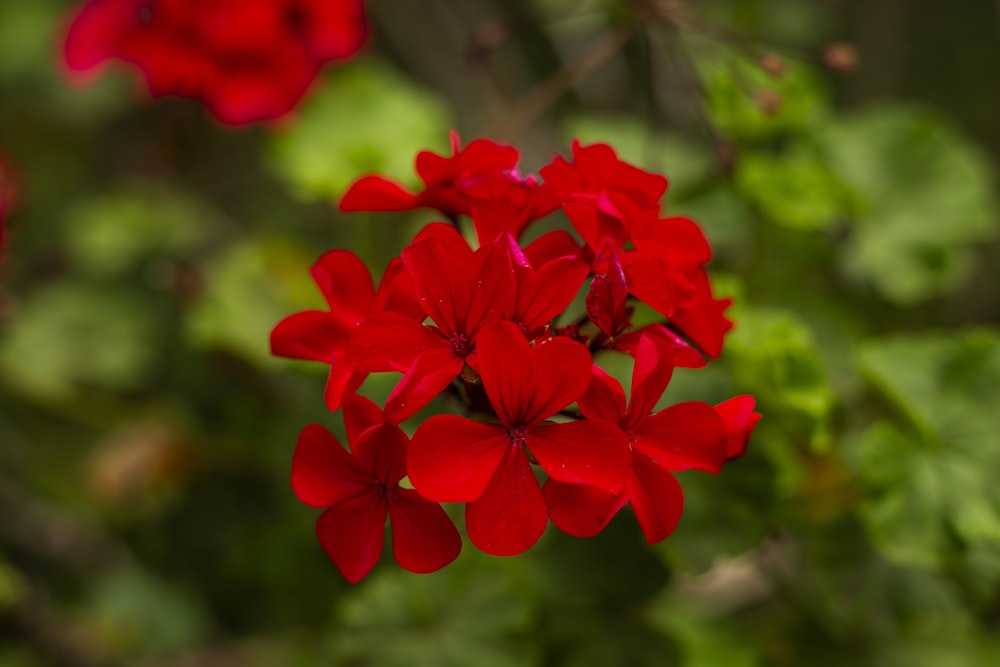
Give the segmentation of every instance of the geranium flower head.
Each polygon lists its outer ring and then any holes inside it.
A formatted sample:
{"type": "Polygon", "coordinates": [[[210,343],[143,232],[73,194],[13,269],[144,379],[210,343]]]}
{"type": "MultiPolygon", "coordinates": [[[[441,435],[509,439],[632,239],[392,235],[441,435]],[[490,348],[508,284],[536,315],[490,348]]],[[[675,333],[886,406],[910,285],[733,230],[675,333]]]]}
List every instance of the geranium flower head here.
{"type": "Polygon", "coordinates": [[[346,579],[353,583],[360,581],[373,567],[382,551],[386,518],[390,520],[395,560],[406,570],[422,573],[435,571],[455,560],[461,548],[461,538],[441,506],[398,484],[406,474],[405,464],[408,439],[399,427],[383,422],[364,423],[380,410],[364,398],[351,396],[345,404],[345,420],[351,423],[349,453],[325,427],[314,424],[305,427],[300,435],[293,460],[291,482],[296,495],[305,504],[325,510],[317,521],[316,530],[320,543],[346,579]]]}

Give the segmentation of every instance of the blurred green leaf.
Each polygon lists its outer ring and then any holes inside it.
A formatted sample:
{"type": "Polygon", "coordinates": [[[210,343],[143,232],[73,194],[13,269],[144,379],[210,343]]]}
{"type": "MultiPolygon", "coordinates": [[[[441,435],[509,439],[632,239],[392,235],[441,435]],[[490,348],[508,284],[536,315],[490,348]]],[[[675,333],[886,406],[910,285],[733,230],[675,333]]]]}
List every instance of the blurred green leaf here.
{"type": "Polygon", "coordinates": [[[312,98],[305,103],[295,124],[274,138],[271,164],[304,198],[338,198],[352,181],[365,173],[379,173],[409,184],[415,184],[414,157],[419,150],[430,149],[443,152],[447,148],[449,120],[440,102],[432,95],[385,66],[370,60],[342,68],[330,75],[312,98]]]}
{"type": "Polygon", "coordinates": [[[858,363],[862,373],[903,411],[909,422],[901,426],[885,420],[874,423],[861,437],[857,465],[866,493],[862,514],[877,544],[888,557],[900,563],[939,568],[949,564],[958,548],[983,542],[1000,544],[1000,491],[989,472],[1000,468],[1000,412],[982,409],[1000,399],[1000,339],[994,331],[974,330],[957,335],[929,334],[868,343],[859,350],[858,363]]]}
{"type": "Polygon", "coordinates": [[[339,664],[364,664],[376,667],[443,667],[466,665],[489,667],[519,667],[535,663],[527,640],[531,610],[524,601],[512,595],[506,582],[481,561],[477,571],[466,577],[458,566],[428,575],[415,575],[398,570],[387,569],[377,572],[342,603],[334,646],[339,664]]]}
{"type": "Polygon", "coordinates": [[[156,357],[158,336],[156,316],[150,303],[134,293],[120,287],[109,288],[68,281],[54,284],[28,296],[0,342],[0,367],[5,376],[28,391],[48,396],[65,396],[84,384],[118,390],[136,389],[141,384],[156,357]]]}
{"type": "Polygon", "coordinates": [[[175,253],[190,261],[191,250],[210,235],[213,221],[203,207],[177,193],[146,184],[138,184],[114,193],[88,201],[72,209],[71,216],[67,222],[65,242],[71,255],[85,271],[94,275],[109,276],[119,274],[152,257],[175,253]]]}
{"type": "Polygon", "coordinates": [[[827,116],[827,94],[822,81],[812,69],[801,63],[789,59],[782,74],[772,74],[756,63],[733,55],[726,55],[721,57],[703,59],[698,63],[709,119],[721,134],[730,139],[749,142],[770,139],[782,134],[802,132],[815,126],[827,116]]]}
{"type": "Polygon", "coordinates": [[[809,327],[794,314],[776,309],[742,307],[732,314],[738,325],[728,337],[724,359],[736,382],[738,391],[753,393],[759,400],[759,409],[767,418],[781,424],[782,430],[793,438],[800,438],[816,447],[825,447],[829,442],[829,419],[835,400],[809,327]]]}
{"type": "Polygon", "coordinates": [[[90,614],[86,621],[87,625],[103,639],[103,644],[112,648],[118,654],[134,658],[159,656],[180,650],[197,642],[208,632],[209,619],[194,597],[188,595],[176,586],[167,584],[149,573],[136,568],[121,568],[97,579],[94,584],[90,614]]]}
{"type": "Polygon", "coordinates": [[[189,334],[198,345],[215,346],[242,354],[249,360],[265,364],[272,362],[269,346],[270,331],[283,318],[307,307],[322,308],[322,300],[309,275],[309,268],[315,260],[305,249],[288,239],[275,237],[249,240],[231,246],[207,265],[205,279],[207,290],[185,321],[189,334]]]}
{"type": "Polygon", "coordinates": [[[751,151],[740,155],[735,175],[737,187],[744,198],[754,203],[768,219],[788,227],[808,230],[825,228],[849,214],[853,208],[852,193],[830,168],[820,158],[801,146],[777,155],[751,151]]]}
{"type": "Polygon", "coordinates": [[[967,275],[971,264],[967,244],[996,237],[1000,213],[994,188],[995,173],[985,154],[934,114],[914,108],[883,106],[838,119],[822,134],[833,168],[863,199],[863,212],[858,218],[842,260],[848,273],[871,283],[886,297],[900,304],[912,304],[954,289],[967,275]]]}

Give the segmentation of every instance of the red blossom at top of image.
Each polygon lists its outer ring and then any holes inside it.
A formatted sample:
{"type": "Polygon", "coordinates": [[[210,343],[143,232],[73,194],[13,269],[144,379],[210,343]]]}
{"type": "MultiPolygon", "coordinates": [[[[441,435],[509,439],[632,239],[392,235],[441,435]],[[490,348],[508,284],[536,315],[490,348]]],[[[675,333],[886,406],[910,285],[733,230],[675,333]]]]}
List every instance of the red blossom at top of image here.
{"type": "Polygon", "coordinates": [[[362,0],[90,0],[82,4],[70,22],[64,46],[65,63],[72,75],[84,75],[111,59],[127,62],[142,71],[149,92],[155,97],[174,95],[199,99],[220,122],[234,126],[276,119],[290,112],[306,92],[324,64],[351,57],[366,41],[368,32],[362,0]]]}

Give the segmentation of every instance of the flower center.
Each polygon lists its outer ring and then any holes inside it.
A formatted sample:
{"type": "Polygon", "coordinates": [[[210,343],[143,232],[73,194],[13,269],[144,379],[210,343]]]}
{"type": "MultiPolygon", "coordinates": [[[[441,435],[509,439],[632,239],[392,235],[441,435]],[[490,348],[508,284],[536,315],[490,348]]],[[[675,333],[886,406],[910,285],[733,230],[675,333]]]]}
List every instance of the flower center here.
{"type": "Polygon", "coordinates": [[[519,447],[523,447],[528,438],[526,428],[519,425],[508,430],[508,435],[513,445],[519,447]]]}
{"type": "Polygon", "coordinates": [[[450,342],[455,353],[459,357],[463,358],[469,355],[471,348],[469,340],[464,334],[457,333],[451,337],[450,342]]]}

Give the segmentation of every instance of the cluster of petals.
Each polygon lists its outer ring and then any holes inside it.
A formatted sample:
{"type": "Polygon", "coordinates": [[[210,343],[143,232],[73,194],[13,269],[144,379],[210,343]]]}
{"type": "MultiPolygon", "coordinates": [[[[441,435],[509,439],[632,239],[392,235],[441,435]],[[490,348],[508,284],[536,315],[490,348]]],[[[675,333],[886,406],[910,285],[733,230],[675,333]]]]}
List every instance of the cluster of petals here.
{"type": "MultiPolygon", "coordinates": [[[[656,410],[676,367],[699,368],[718,355],[731,322],[723,315],[729,300],[714,298],[705,265],[711,257],[708,244],[695,221],[660,212],[668,181],[620,160],[609,145],[572,145],[572,161],[559,157],[540,170],[541,178],[520,175],[517,149],[480,138],[462,148],[454,134],[451,156],[419,153],[416,166],[424,188],[416,192],[377,174],[361,177],[339,202],[343,211],[401,211],[430,207],[449,221],[427,224],[388,266],[377,289],[363,262],[349,251],[335,250],[323,256],[311,271],[329,309],[295,313],[276,325],[270,341],[276,355],[325,362],[330,368],[325,400],[332,411],[342,408],[354,457],[365,457],[368,447],[382,446],[399,467],[391,474],[373,473],[377,489],[396,489],[405,475],[413,496],[428,504],[463,503],[466,536],[479,550],[496,555],[516,555],[538,542],[549,522],[574,536],[594,536],[627,504],[651,544],[670,536],[682,514],[683,494],[674,473],[686,470],[718,473],[726,462],[743,455],[759,415],[752,396],[737,396],[717,405],[688,401],[656,410]],[[370,373],[397,373],[400,377],[381,407],[355,394],[370,373]],[[631,398],[599,364],[604,357],[618,354],[633,359],[631,398]],[[534,222],[560,209],[573,227],[524,238],[534,222]],[[446,405],[438,397],[449,397],[462,414],[430,414],[417,422],[410,442],[398,427],[428,408],[446,405]],[[357,406],[363,400],[370,423],[379,423],[379,440],[357,436],[357,406]],[[662,317],[645,327],[632,325],[634,306],[642,301],[662,317]],[[467,218],[478,242],[470,243],[461,226],[467,218]]],[[[328,479],[349,455],[313,455],[321,447],[340,446],[315,425],[299,439],[292,484],[305,503],[328,509],[318,529],[322,544],[348,580],[368,571],[382,545],[373,528],[384,523],[386,512],[372,500],[346,502],[336,494],[315,498],[303,493],[303,478],[328,479]],[[365,518],[347,519],[344,513],[365,502],[365,518]]],[[[399,525],[414,526],[414,519],[392,513],[392,490],[388,504],[397,561],[410,570],[443,565],[455,557],[454,538],[435,521],[416,545],[399,525]]]]}
{"type": "Polygon", "coordinates": [[[71,73],[87,73],[111,58],[126,62],[140,69],[152,96],[174,95],[199,99],[217,119],[226,124],[237,125],[274,119],[287,114],[305,93],[325,63],[349,58],[360,49],[368,37],[363,0],[89,0],[82,4],[70,23],[64,46],[65,62],[71,73]]]}

